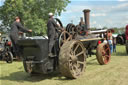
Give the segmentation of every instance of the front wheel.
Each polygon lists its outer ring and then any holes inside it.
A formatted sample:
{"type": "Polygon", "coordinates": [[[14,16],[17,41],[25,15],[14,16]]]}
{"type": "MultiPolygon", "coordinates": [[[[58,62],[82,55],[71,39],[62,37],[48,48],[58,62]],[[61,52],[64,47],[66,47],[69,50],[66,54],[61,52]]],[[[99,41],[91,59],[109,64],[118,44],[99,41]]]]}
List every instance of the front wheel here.
{"type": "Polygon", "coordinates": [[[97,60],[99,63],[99,64],[103,65],[108,63],[110,60],[111,55],[110,50],[110,48],[108,44],[104,43],[100,44],[99,45],[97,48],[96,53],[97,60]]]}
{"type": "Polygon", "coordinates": [[[6,62],[8,63],[12,63],[13,61],[13,56],[11,52],[7,52],[6,55],[6,62]]]}

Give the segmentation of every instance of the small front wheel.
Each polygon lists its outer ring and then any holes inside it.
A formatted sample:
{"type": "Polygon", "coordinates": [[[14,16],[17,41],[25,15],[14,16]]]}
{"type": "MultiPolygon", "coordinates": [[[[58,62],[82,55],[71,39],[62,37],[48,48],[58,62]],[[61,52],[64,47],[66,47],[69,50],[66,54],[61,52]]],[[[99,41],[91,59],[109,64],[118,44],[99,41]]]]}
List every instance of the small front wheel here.
{"type": "Polygon", "coordinates": [[[6,56],[6,62],[8,63],[12,63],[13,61],[13,56],[11,52],[7,52],[5,56],[6,56]]]}
{"type": "Polygon", "coordinates": [[[97,60],[99,63],[99,64],[103,65],[108,63],[110,60],[111,55],[109,45],[105,43],[101,43],[103,44],[99,44],[98,48],[97,46],[96,54],[97,60]]]}

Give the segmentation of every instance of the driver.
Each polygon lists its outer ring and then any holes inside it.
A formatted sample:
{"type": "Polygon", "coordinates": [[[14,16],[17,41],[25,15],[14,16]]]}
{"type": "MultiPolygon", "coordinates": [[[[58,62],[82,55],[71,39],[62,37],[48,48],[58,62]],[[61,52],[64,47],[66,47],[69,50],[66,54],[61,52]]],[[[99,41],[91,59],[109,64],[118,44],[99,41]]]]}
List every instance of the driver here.
{"type": "Polygon", "coordinates": [[[56,32],[57,30],[61,30],[62,29],[58,27],[60,26],[54,21],[53,15],[54,17],[53,13],[49,13],[48,16],[49,14],[49,19],[47,23],[47,28],[48,42],[48,56],[50,57],[54,57],[53,52],[52,54],[52,49],[54,45],[56,37],[56,32]]]}

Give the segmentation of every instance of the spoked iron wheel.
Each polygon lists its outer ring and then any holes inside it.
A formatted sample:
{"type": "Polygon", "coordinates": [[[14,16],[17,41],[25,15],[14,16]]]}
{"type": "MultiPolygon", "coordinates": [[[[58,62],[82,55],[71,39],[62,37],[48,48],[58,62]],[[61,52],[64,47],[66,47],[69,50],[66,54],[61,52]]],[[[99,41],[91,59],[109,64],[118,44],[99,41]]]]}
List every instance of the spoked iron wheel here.
{"type": "Polygon", "coordinates": [[[72,36],[66,31],[64,31],[60,34],[59,39],[59,47],[60,47],[67,41],[68,41],[72,40],[72,36]]]}
{"type": "Polygon", "coordinates": [[[99,64],[103,65],[108,63],[110,60],[111,55],[109,45],[108,44],[102,43],[103,44],[99,44],[98,48],[97,46],[96,54],[97,60],[99,63],[99,64]]]}
{"type": "Polygon", "coordinates": [[[69,41],[65,43],[64,44],[61,48],[59,58],[59,64],[60,72],[61,72],[63,76],[70,78],[78,78],[84,71],[86,62],[85,64],[86,57],[85,50],[85,49],[83,45],[80,41],[78,41],[72,40],[74,41],[69,41]]]}

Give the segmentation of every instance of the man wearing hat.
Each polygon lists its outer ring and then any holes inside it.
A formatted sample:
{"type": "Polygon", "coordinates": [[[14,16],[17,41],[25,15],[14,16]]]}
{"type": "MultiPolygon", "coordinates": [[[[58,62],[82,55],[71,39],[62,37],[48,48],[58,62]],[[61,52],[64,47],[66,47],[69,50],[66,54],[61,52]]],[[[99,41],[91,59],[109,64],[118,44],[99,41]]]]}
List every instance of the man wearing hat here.
{"type": "Polygon", "coordinates": [[[49,19],[47,23],[47,28],[48,42],[49,43],[48,48],[49,53],[48,56],[50,57],[54,57],[53,52],[52,54],[52,49],[55,42],[56,34],[56,29],[59,28],[61,30],[57,24],[54,20],[53,15],[54,17],[53,13],[49,13],[49,19]]]}
{"type": "Polygon", "coordinates": [[[12,42],[14,50],[16,54],[17,59],[20,55],[19,54],[20,49],[17,43],[17,42],[19,38],[18,33],[20,32],[18,31],[27,32],[32,32],[32,30],[29,30],[24,27],[20,22],[20,17],[15,17],[15,21],[12,23],[11,28],[10,34],[10,38],[12,42]]]}

